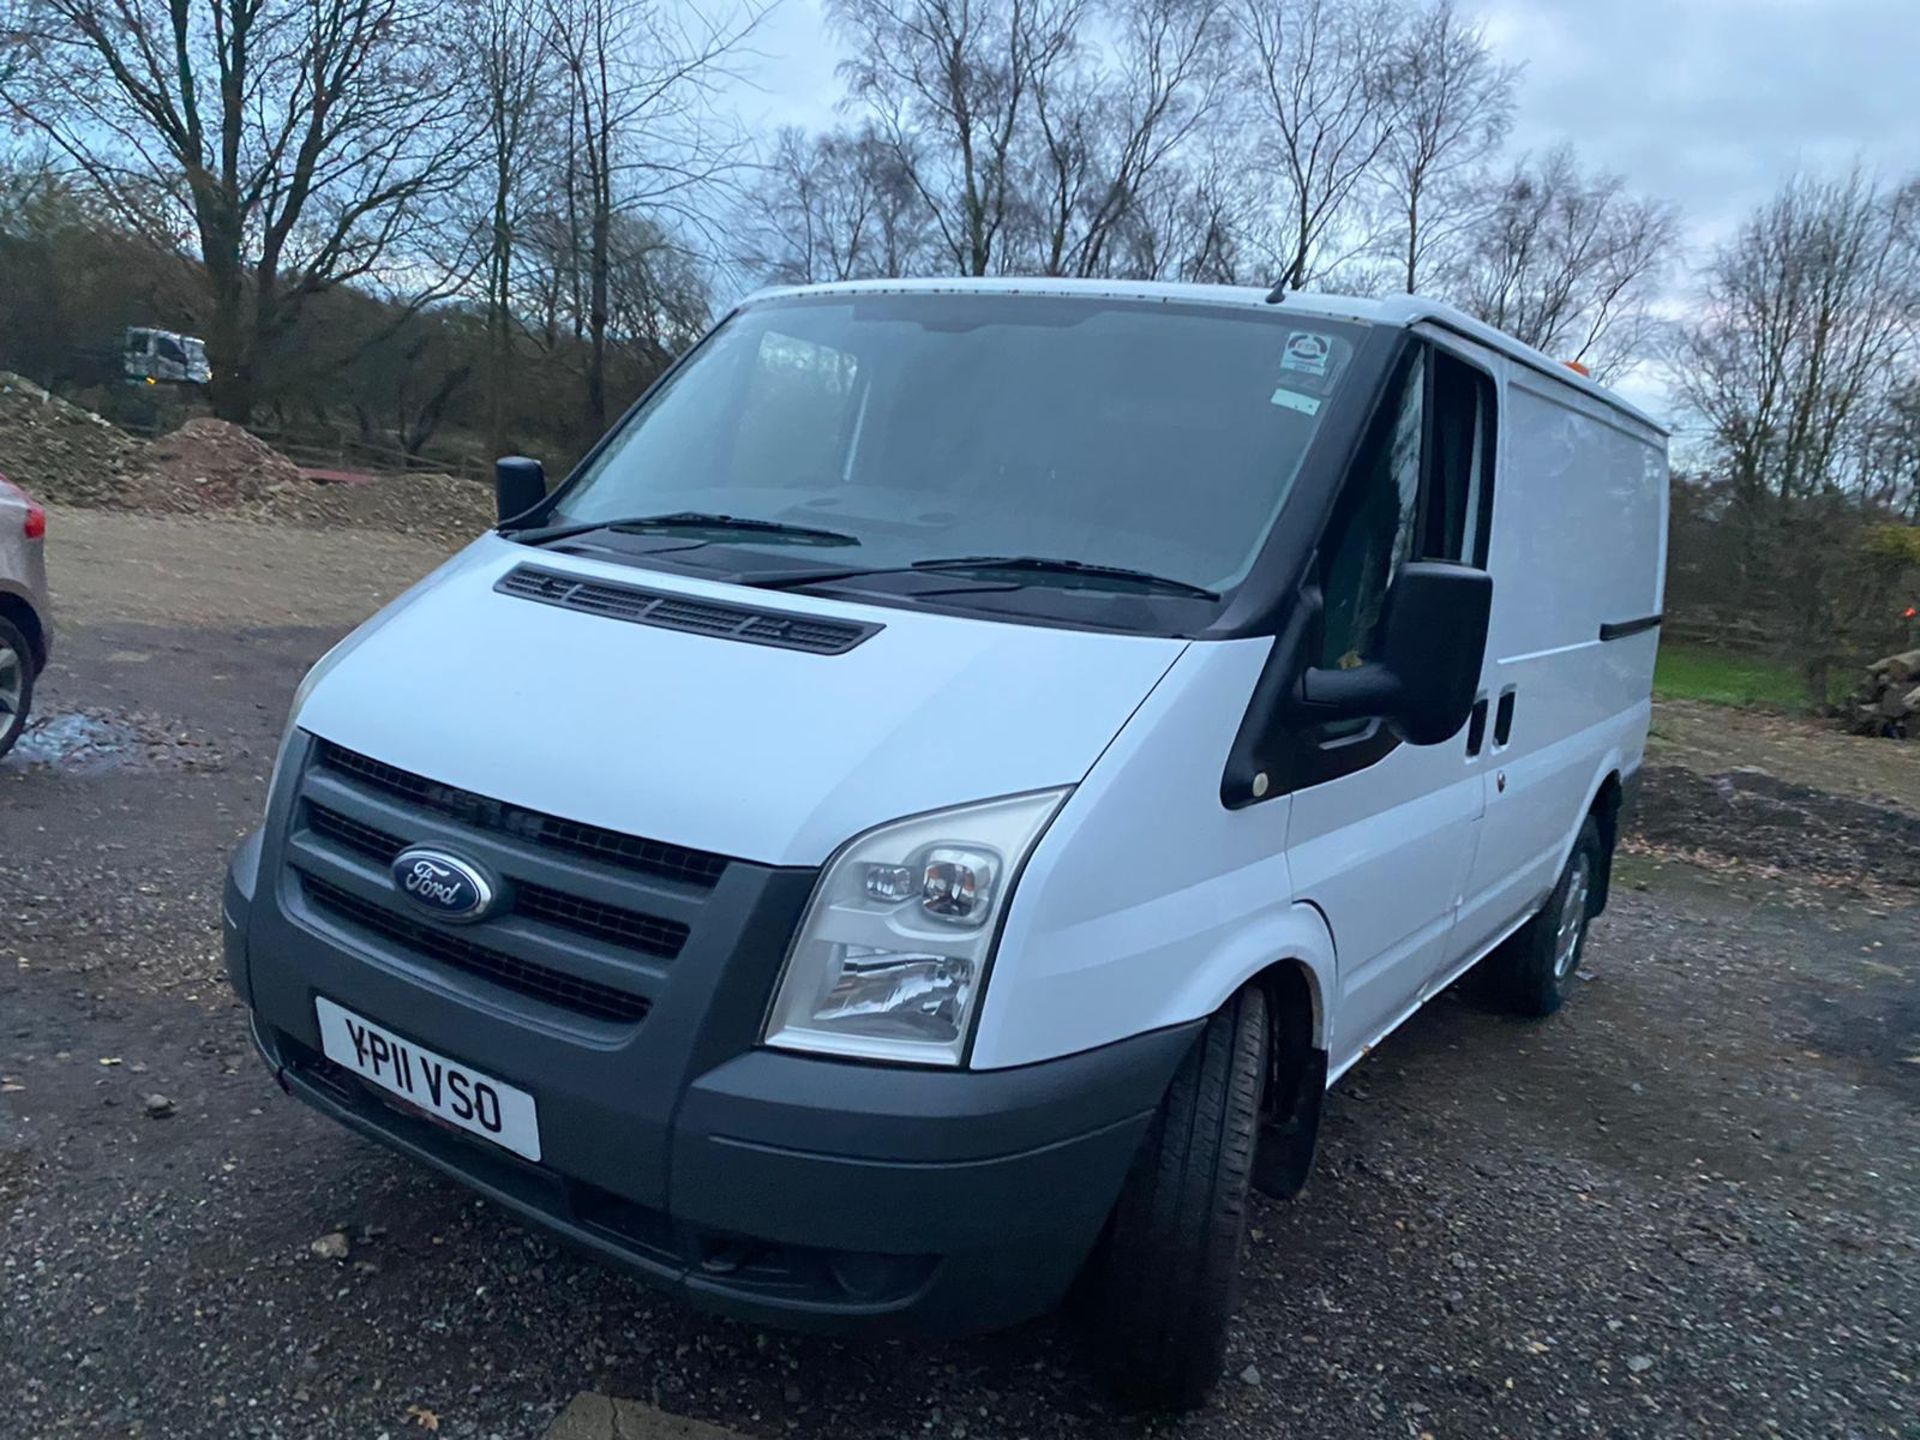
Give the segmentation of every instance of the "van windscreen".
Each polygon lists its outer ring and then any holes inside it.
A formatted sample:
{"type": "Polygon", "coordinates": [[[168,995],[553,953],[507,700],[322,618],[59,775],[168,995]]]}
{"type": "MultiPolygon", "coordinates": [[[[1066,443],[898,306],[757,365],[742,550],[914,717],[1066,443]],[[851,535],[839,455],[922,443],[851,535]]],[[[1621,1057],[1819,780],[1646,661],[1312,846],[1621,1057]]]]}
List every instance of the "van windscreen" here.
{"type": "Polygon", "coordinates": [[[549,522],[578,524],[682,513],[771,521],[840,536],[839,548],[798,556],[791,535],[727,533],[727,554],[878,569],[963,556],[1033,556],[1142,571],[1222,593],[1244,578],[1294,481],[1309,444],[1353,357],[1363,325],[1224,306],[1026,294],[899,293],[800,297],[751,304],[726,322],[633,414],[558,501],[549,522]]]}

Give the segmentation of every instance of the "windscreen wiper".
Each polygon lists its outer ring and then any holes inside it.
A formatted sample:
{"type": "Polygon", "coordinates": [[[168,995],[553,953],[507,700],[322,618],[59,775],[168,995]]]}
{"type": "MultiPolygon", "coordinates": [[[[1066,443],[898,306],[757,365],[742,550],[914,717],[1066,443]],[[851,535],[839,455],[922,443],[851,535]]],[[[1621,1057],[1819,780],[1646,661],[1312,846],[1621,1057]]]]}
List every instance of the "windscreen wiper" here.
{"type": "Polygon", "coordinates": [[[918,571],[976,570],[987,571],[1019,571],[1123,581],[1149,588],[1206,600],[1220,599],[1218,592],[1189,582],[1139,569],[1086,562],[1073,559],[1030,555],[978,555],[916,561],[909,568],[918,571]]]}
{"type": "Polygon", "coordinates": [[[742,582],[766,588],[788,588],[893,573],[964,571],[1029,573],[1120,582],[1197,599],[1219,600],[1219,592],[1185,581],[1137,569],[1086,562],[1072,559],[1029,555],[975,555],[918,560],[907,565],[783,575],[759,580],[749,576],[742,582]]]}
{"type": "Polygon", "coordinates": [[[697,530],[745,533],[821,545],[860,545],[859,538],[837,531],[767,519],[694,511],[680,511],[647,516],[626,517],[602,521],[587,521],[504,532],[519,542],[538,545],[600,530],[637,534],[697,530]]]}

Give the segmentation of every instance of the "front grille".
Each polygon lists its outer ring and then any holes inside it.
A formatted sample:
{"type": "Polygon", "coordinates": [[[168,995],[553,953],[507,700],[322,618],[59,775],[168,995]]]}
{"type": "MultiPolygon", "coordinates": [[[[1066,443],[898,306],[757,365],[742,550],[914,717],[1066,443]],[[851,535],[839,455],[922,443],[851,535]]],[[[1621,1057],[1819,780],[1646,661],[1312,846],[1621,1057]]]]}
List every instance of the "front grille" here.
{"type": "Polygon", "coordinates": [[[308,824],[313,831],[351,850],[384,863],[390,862],[405,846],[404,842],[388,833],[319,805],[309,804],[308,809],[308,824]]]}
{"type": "Polygon", "coordinates": [[[519,883],[514,887],[513,912],[610,941],[615,944],[667,958],[677,957],[691,933],[685,924],[661,919],[534,884],[519,883]]]}
{"type": "Polygon", "coordinates": [[[522,565],[503,576],[494,587],[500,593],[625,622],[830,656],[846,653],[881,629],[881,625],[764,610],[572,576],[522,565]]]}
{"type": "Polygon", "coordinates": [[[317,765],[357,783],[443,816],[556,850],[585,856],[609,865],[705,889],[717,884],[728,863],[723,856],[629,835],[519,807],[436,782],[323,740],[318,743],[317,765]]]}
{"type": "MultiPolygon", "coordinates": [[[[507,912],[602,939],[620,946],[671,959],[679,954],[691,933],[687,925],[523,880],[511,883],[507,912]]],[[[310,801],[307,806],[308,826],[315,833],[382,864],[390,863],[409,843],[392,834],[310,801]]]]}
{"type": "Polygon", "coordinates": [[[619,1023],[634,1023],[644,1018],[650,1007],[648,999],[517,958],[437,927],[412,920],[308,874],[302,877],[303,892],[312,906],[442,964],[571,1011],[619,1023]]]}

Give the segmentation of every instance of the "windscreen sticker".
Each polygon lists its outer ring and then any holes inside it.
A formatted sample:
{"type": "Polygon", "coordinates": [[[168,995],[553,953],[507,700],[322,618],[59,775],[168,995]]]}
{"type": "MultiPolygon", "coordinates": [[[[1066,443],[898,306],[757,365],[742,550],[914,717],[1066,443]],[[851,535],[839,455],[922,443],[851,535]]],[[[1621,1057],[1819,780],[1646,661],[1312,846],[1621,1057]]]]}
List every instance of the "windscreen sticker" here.
{"type": "Polygon", "coordinates": [[[1280,367],[1285,370],[1301,372],[1320,377],[1326,377],[1331,349],[1328,336],[1309,331],[1294,331],[1288,336],[1280,367]]]}
{"type": "Polygon", "coordinates": [[[1281,386],[1273,391],[1270,401],[1273,405],[1292,410],[1307,416],[1315,416],[1322,403],[1321,400],[1281,386]]]}

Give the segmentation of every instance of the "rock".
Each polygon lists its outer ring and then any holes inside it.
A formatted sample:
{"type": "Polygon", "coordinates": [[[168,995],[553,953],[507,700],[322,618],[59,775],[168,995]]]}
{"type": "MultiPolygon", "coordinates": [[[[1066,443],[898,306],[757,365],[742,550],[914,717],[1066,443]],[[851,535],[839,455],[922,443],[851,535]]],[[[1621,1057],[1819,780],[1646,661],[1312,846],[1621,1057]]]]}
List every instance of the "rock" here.
{"type": "Polygon", "coordinates": [[[318,1238],[309,1245],[310,1253],[319,1258],[341,1261],[348,1259],[350,1251],[349,1239],[343,1232],[333,1231],[318,1238]]]}
{"type": "Polygon", "coordinates": [[[1627,1369],[1634,1374],[1641,1374],[1652,1368],[1655,1362],[1651,1357],[1644,1355],[1634,1355],[1627,1360],[1627,1369]]]}
{"type": "Polygon", "coordinates": [[[1240,1372],[1239,1378],[1245,1384],[1251,1386],[1259,1386],[1262,1382],[1262,1376],[1256,1366],[1250,1363],[1240,1372]]]}
{"type": "Polygon", "coordinates": [[[175,1114],[176,1106],[173,1100],[159,1093],[154,1093],[146,1096],[143,1102],[144,1112],[149,1118],[158,1119],[168,1118],[175,1114]]]}
{"type": "Polygon", "coordinates": [[[546,1433],[545,1440],[743,1440],[736,1433],[704,1422],[662,1412],[644,1404],[583,1391],[568,1405],[546,1433]]]}
{"type": "Polygon", "coordinates": [[[1444,1307],[1450,1313],[1458,1313],[1465,1308],[1465,1299],[1461,1291],[1449,1291],[1443,1298],[1444,1307]]]}

